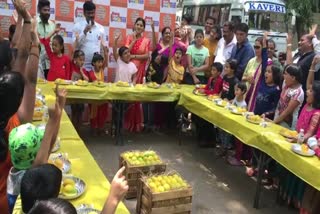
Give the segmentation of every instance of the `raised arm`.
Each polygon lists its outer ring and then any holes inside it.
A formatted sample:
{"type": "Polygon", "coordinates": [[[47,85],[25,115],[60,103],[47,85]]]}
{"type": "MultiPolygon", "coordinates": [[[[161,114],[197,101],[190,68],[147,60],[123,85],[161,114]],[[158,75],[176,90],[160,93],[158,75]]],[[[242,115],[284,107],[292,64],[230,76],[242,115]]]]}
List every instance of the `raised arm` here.
{"type": "Polygon", "coordinates": [[[11,44],[12,48],[17,48],[18,42],[20,40],[23,27],[23,20],[22,16],[18,14],[18,18],[17,19],[15,32],[12,39],[11,44]]]}
{"type": "Polygon", "coordinates": [[[267,47],[268,39],[269,32],[265,32],[263,37],[262,52],[262,60],[261,69],[261,73],[264,74],[268,65],[268,54],[267,49],[268,51],[267,47]]]}
{"type": "Polygon", "coordinates": [[[129,188],[127,181],[123,175],[123,173],[125,169],[124,165],[122,168],[118,170],[112,181],[110,190],[109,195],[106,201],[102,211],[101,214],[114,214],[119,203],[122,200],[129,188]]]}
{"type": "Polygon", "coordinates": [[[116,62],[117,62],[119,56],[118,53],[117,48],[118,50],[118,41],[121,35],[122,34],[117,34],[114,39],[114,43],[115,43],[113,47],[113,55],[116,62]]]}
{"type": "Polygon", "coordinates": [[[17,56],[15,62],[13,66],[13,71],[21,72],[24,76],[25,69],[29,54],[30,50],[31,38],[31,33],[30,35],[31,29],[31,18],[30,14],[26,11],[25,7],[21,0],[15,0],[13,3],[19,15],[23,18],[24,22],[22,30],[22,34],[21,38],[18,43],[17,46],[18,51],[17,52],[17,56]]]}
{"type": "Polygon", "coordinates": [[[152,50],[155,50],[156,48],[157,43],[155,31],[154,27],[154,23],[152,19],[151,23],[152,35],[152,50]]]}
{"type": "Polygon", "coordinates": [[[126,45],[128,48],[130,53],[134,45],[137,40],[135,31],[132,35],[132,41],[129,36],[127,36],[126,41],[126,45]]]}
{"type": "Polygon", "coordinates": [[[31,36],[32,44],[27,64],[25,70],[25,82],[24,95],[20,106],[18,110],[18,115],[21,122],[31,122],[32,120],[34,108],[35,98],[36,89],[37,77],[39,61],[39,40],[37,32],[37,27],[36,19],[33,19],[32,23],[32,27],[31,36]]]}
{"type": "Polygon", "coordinates": [[[312,64],[311,64],[307,79],[307,89],[310,89],[311,88],[314,81],[314,72],[320,72],[320,71],[315,71],[315,65],[319,63],[320,63],[320,55],[316,55],[313,59],[312,64]]]}
{"type": "Polygon", "coordinates": [[[286,57],[286,64],[291,64],[293,63],[292,48],[292,42],[293,36],[291,32],[289,32],[287,36],[287,42],[286,57]]]}

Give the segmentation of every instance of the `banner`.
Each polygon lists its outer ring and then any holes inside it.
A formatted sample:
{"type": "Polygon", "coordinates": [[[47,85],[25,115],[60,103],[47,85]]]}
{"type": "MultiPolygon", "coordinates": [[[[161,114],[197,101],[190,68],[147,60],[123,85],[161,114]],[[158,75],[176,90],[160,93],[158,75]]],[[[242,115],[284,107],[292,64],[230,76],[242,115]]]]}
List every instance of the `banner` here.
{"type": "MultiPolygon", "coordinates": [[[[118,46],[125,44],[126,35],[131,34],[136,18],[141,17],[146,20],[145,36],[151,39],[152,36],[150,22],[154,22],[157,40],[161,37],[161,31],[163,27],[168,26],[174,29],[175,25],[176,0],[92,0],[96,5],[96,12],[95,21],[100,24],[103,25],[106,31],[106,40],[109,47],[109,67],[114,69],[115,63],[112,54],[112,50],[115,35],[121,34],[118,46]]],[[[50,0],[50,19],[57,23],[61,23],[62,34],[64,38],[66,48],[66,54],[72,53],[72,30],[74,23],[84,18],[83,17],[83,4],[86,0],[50,0]]],[[[1,30],[7,37],[10,24],[13,23],[12,15],[14,8],[11,0],[0,0],[0,24],[1,30]]],[[[33,15],[37,15],[37,0],[25,0],[29,11],[33,15]]]]}

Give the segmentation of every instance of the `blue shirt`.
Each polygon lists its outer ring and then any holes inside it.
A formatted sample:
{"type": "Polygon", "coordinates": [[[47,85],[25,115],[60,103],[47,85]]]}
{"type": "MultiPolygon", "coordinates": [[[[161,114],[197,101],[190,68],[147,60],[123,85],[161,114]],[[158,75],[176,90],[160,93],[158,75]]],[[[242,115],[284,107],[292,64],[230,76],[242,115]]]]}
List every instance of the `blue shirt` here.
{"type": "MultiPolygon", "coordinates": [[[[263,77],[258,89],[258,93],[256,98],[256,102],[254,112],[254,114],[260,115],[266,113],[270,114],[273,117],[273,113],[275,112],[280,96],[281,91],[279,87],[276,85],[272,86],[268,86],[265,82],[265,78],[263,77]]],[[[269,118],[269,119],[273,119],[273,118],[269,118]]]]}
{"type": "Polygon", "coordinates": [[[232,50],[230,59],[234,59],[237,60],[237,69],[235,74],[238,79],[241,80],[245,69],[249,60],[255,56],[255,53],[253,48],[249,42],[247,38],[243,44],[238,44],[235,46],[234,46],[232,50]]]}

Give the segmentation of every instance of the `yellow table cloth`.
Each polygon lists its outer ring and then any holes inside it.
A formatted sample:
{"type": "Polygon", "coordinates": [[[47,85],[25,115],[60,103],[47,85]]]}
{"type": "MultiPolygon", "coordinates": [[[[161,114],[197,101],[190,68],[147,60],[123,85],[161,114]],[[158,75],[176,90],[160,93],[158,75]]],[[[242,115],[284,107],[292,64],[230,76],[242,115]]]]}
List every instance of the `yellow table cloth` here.
{"type": "MultiPolygon", "coordinates": [[[[77,207],[79,205],[84,203],[93,205],[96,209],[100,210],[102,209],[108,195],[110,187],[110,184],[92,156],[74,128],[69,118],[64,111],[63,113],[60,126],[59,135],[61,142],[61,148],[56,152],[61,153],[67,153],[72,165],[70,174],[71,174],[80,178],[83,179],[86,184],[86,190],[84,194],[77,199],[71,200],[71,203],[77,207]]],[[[52,105],[55,101],[55,96],[53,90],[53,86],[48,87],[48,84],[39,84],[38,86],[42,91],[46,98],[47,105],[52,105]]],[[[116,213],[119,214],[126,214],[130,213],[122,202],[118,206],[116,213]]]]}
{"type": "Polygon", "coordinates": [[[185,88],[181,93],[178,104],[183,106],[191,112],[235,136],[244,143],[260,150],[266,153],[286,168],[306,182],[320,191],[320,180],[317,175],[320,173],[320,163],[317,157],[303,157],[291,151],[291,143],[287,142],[279,133],[282,128],[281,126],[271,123],[269,127],[264,128],[258,125],[247,122],[244,116],[232,114],[230,111],[222,107],[218,106],[213,102],[208,100],[205,96],[198,96],[193,94],[191,88],[185,88]]]}
{"type": "MultiPolygon", "coordinates": [[[[179,99],[180,93],[179,94],[180,89],[170,88],[164,84],[159,88],[150,88],[145,85],[138,84],[133,87],[120,87],[115,84],[107,83],[105,87],[97,87],[90,83],[86,86],[68,85],[62,85],[58,86],[68,89],[68,100],[75,100],[78,102],[92,102],[114,100],[136,101],[149,102],[147,101],[170,102],[176,101],[179,99]]],[[[55,84],[52,82],[44,84],[38,84],[42,89],[49,90],[55,87],[55,84]]]]}

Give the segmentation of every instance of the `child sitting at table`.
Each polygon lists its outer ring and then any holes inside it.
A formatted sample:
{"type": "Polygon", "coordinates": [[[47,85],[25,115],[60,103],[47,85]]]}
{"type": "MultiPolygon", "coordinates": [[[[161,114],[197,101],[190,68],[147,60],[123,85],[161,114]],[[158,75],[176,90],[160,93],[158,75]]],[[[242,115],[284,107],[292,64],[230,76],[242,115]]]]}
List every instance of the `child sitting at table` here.
{"type": "MultiPolygon", "coordinates": [[[[184,75],[185,70],[183,65],[181,63],[183,55],[183,50],[180,48],[176,48],[175,51],[174,56],[169,58],[169,64],[167,68],[167,72],[166,83],[176,83],[178,84],[182,82],[184,75]]],[[[171,47],[169,56],[170,55],[171,56],[172,49],[172,45],[171,47]]]]}
{"type": "Polygon", "coordinates": [[[235,98],[233,99],[232,104],[233,105],[237,107],[246,109],[247,108],[247,104],[244,98],[244,96],[247,91],[247,87],[246,83],[242,82],[238,82],[235,86],[235,90],[234,95],[235,93],[235,98]]]}
{"type": "Polygon", "coordinates": [[[45,38],[41,38],[40,41],[44,46],[47,54],[50,61],[50,67],[47,78],[48,81],[54,81],[59,78],[62,79],[66,79],[66,80],[70,79],[71,74],[70,73],[70,60],[68,56],[64,54],[64,41],[62,36],[60,35],[55,35],[56,32],[58,32],[58,29],[54,30],[49,36],[45,38]],[[50,46],[51,38],[53,35],[52,44],[52,49],[50,46]]]}
{"type": "Polygon", "coordinates": [[[211,74],[206,86],[202,91],[207,95],[218,95],[220,94],[222,90],[223,80],[221,77],[221,74],[223,70],[223,65],[221,64],[222,63],[216,62],[212,64],[211,74]]]}
{"type": "MultiPolygon", "coordinates": [[[[42,200],[47,200],[53,198],[57,198],[59,194],[62,180],[62,172],[55,166],[51,164],[43,164],[27,170],[25,174],[22,179],[21,186],[21,202],[18,198],[15,208],[14,213],[21,213],[21,206],[23,213],[28,213],[35,205],[37,201],[42,200]]],[[[114,214],[116,209],[118,205],[124,197],[128,190],[128,184],[123,174],[125,167],[123,167],[118,170],[113,179],[111,183],[110,190],[107,198],[105,201],[101,214],[114,214]]]]}
{"type": "MultiPolygon", "coordinates": [[[[104,134],[104,128],[105,124],[108,114],[108,105],[109,104],[106,103],[102,104],[91,104],[89,105],[90,111],[90,121],[91,129],[93,136],[97,136],[97,134],[102,135],[104,134]]],[[[100,81],[104,82],[104,69],[107,67],[108,63],[108,59],[104,59],[103,56],[98,53],[95,53],[92,59],[93,70],[89,72],[88,73],[90,82],[93,82],[100,81]]]]}
{"type": "Polygon", "coordinates": [[[235,75],[235,72],[237,68],[237,61],[233,59],[228,59],[225,64],[224,69],[224,74],[223,81],[222,85],[221,98],[229,102],[233,100],[235,96],[235,89],[234,91],[235,86],[239,81],[235,75]]]}
{"type": "MultiPolygon", "coordinates": [[[[85,58],[85,56],[84,52],[80,50],[76,50],[73,55],[73,59],[71,63],[71,77],[70,77],[72,81],[84,80],[88,81],[90,79],[87,77],[87,73],[86,71],[83,67],[85,58]]],[[[71,116],[71,120],[76,130],[79,132],[79,130],[81,123],[82,114],[84,110],[84,104],[71,104],[71,108],[72,112],[71,116]]]]}
{"type": "Polygon", "coordinates": [[[275,112],[274,123],[278,124],[282,126],[290,129],[295,130],[299,112],[301,106],[304,100],[304,92],[302,87],[303,75],[300,67],[293,64],[288,64],[284,69],[284,82],[282,88],[282,92],[281,92],[279,101],[275,112]]]}
{"type": "Polygon", "coordinates": [[[57,198],[59,194],[62,180],[62,171],[54,165],[46,163],[29,169],[26,171],[21,181],[21,200],[20,202],[19,197],[15,205],[14,213],[28,213],[35,203],[39,200],[46,200],[52,198],[57,198]],[[22,212],[20,211],[22,207],[22,212]]]}
{"type": "MultiPolygon", "coordinates": [[[[247,153],[251,154],[251,149],[246,147],[244,147],[244,145],[240,140],[236,138],[235,141],[235,154],[233,158],[233,156],[229,156],[227,160],[229,164],[238,166],[242,165],[241,159],[242,161],[242,155],[247,153]]],[[[236,84],[235,89],[235,97],[232,103],[232,105],[236,106],[236,107],[245,109],[247,108],[247,104],[244,98],[244,96],[247,91],[247,86],[245,82],[240,82],[236,84]]],[[[250,157],[252,156],[250,155],[249,155],[250,157]]]]}
{"type": "MultiPolygon", "coordinates": [[[[235,72],[237,68],[237,61],[233,59],[228,59],[225,64],[224,71],[225,74],[223,78],[222,89],[221,94],[221,98],[231,103],[235,96],[235,86],[239,81],[235,75],[235,72]]],[[[224,156],[227,154],[227,150],[231,149],[233,146],[233,136],[224,131],[220,129],[219,128],[219,133],[221,144],[220,148],[217,151],[217,155],[220,156],[224,156]]]]}
{"type": "MultiPolygon", "coordinates": [[[[195,123],[197,128],[197,132],[198,144],[201,147],[215,147],[216,134],[216,130],[214,127],[214,125],[199,117],[195,115],[193,115],[193,120],[195,123]]],[[[204,94],[209,95],[213,94],[218,95],[221,93],[222,87],[222,80],[221,76],[220,76],[223,70],[223,66],[222,64],[217,62],[218,63],[213,63],[211,71],[211,77],[210,77],[206,86],[204,89],[199,89],[200,93],[206,93],[204,94]]]]}
{"type": "Polygon", "coordinates": [[[131,57],[129,49],[125,46],[120,47],[118,51],[117,52],[118,40],[120,37],[120,33],[119,35],[115,37],[115,43],[113,47],[113,54],[114,58],[117,63],[117,67],[115,81],[116,82],[120,81],[125,82],[132,83],[136,84],[136,77],[137,69],[136,65],[132,62],[130,61],[131,57]]]}
{"type": "Polygon", "coordinates": [[[10,132],[9,139],[9,149],[13,166],[10,170],[7,180],[7,191],[8,197],[9,209],[12,210],[15,203],[16,199],[20,192],[20,186],[21,180],[26,170],[32,167],[48,162],[48,158],[51,150],[55,142],[57,134],[59,129],[59,125],[61,116],[65,103],[66,96],[66,92],[64,89],[57,92],[57,97],[55,107],[55,109],[49,109],[49,119],[45,129],[45,133],[43,135],[43,131],[37,128],[33,125],[29,123],[21,125],[15,128],[10,132]]]}

